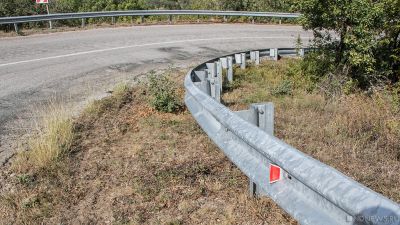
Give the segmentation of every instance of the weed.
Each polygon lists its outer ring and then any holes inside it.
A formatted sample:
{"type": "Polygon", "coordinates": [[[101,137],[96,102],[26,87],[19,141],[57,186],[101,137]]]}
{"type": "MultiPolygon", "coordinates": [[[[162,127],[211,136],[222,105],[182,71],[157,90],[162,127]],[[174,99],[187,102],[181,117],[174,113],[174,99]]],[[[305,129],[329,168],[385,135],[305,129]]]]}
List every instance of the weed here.
{"type": "Polygon", "coordinates": [[[36,179],[32,176],[28,174],[20,174],[22,175],[17,175],[16,177],[19,183],[27,186],[31,185],[35,180],[36,179]]]}
{"type": "Polygon", "coordinates": [[[31,197],[30,197],[23,200],[21,204],[21,208],[26,209],[33,208],[39,205],[40,203],[39,199],[35,196],[31,197]]]}
{"type": "Polygon", "coordinates": [[[300,52],[303,47],[303,43],[300,35],[299,33],[298,35],[294,44],[295,44],[296,53],[299,57],[300,56],[300,52]]]}
{"type": "Polygon", "coordinates": [[[391,93],[391,97],[393,106],[397,112],[400,112],[400,82],[399,82],[395,85],[394,85],[392,89],[390,95],[391,93]]]}
{"type": "Polygon", "coordinates": [[[239,79],[235,79],[231,82],[224,82],[223,85],[223,90],[227,92],[230,91],[231,91],[240,87],[241,83],[241,80],[239,79]]]}
{"type": "Polygon", "coordinates": [[[13,167],[19,171],[27,171],[49,167],[61,156],[65,153],[70,150],[74,137],[73,128],[73,124],[70,111],[66,106],[52,102],[48,105],[44,111],[40,112],[40,120],[36,122],[36,133],[27,141],[27,150],[18,154],[16,160],[13,164],[13,167]]]}
{"type": "Polygon", "coordinates": [[[182,107],[181,103],[176,92],[176,86],[174,82],[173,82],[165,76],[158,76],[154,74],[149,75],[148,89],[151,96],[150,103],[157,111],[171,113],[179,111],[182,107]]]}
{"type": "Polygon", "coordinates": [[[291,95],[293,91],[293,86],[291,81],[287,80],[282,80],[276,87],[272,88],[271,93],[272,95],[276,96],[291,95]]]}

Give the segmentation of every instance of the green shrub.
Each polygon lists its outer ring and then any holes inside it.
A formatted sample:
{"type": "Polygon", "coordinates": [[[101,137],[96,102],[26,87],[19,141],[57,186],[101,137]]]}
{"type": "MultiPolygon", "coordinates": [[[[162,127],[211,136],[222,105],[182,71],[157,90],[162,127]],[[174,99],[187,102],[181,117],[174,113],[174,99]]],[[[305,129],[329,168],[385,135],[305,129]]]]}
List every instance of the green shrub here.
{"type": "Polygon", "coordinates": [[[181,103],[176,92],[176,86],[174,82],[173,82],[165,76],[158,76],[154,74],[149,75],[148,89],[151,96],[150,103],[152,107],[161,112],[166,112],[171,113],[179,111],[182,107],[181,103]]]}
{"type": "Polygon", "coordinates": [[[289,80],[282,80],[278,85],[271,89],[271,94],[276,96],[291,95],[293,91],[293,86],[291,81],[289,80]]]}

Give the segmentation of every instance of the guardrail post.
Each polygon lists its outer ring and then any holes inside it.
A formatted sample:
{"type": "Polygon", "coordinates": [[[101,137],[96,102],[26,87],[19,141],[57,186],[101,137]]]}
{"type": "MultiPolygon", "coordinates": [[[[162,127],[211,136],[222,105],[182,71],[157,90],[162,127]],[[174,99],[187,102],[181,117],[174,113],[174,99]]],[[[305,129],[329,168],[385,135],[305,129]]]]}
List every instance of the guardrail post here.
{"type": "Polygon", "coordinates": [[[226,22],[227,22],[227,18],[226,14],[223,18],[223,21],[226,22]]]}
{"type": "Polygon", "coordinates": [[[169,15],[169,24],[172,24],[173,16],[171,15],[169,15]]]}
{"type": "Polygon", "coordinates": [[[255,63],[257,65],[261,64],[260,63],[259,51],[251,51],[250,53],[250,57],[251,61],[255,63]]]}
{"type": "Polygon", "coordinates": [[[241,58],[241,69],[246,69],[246,53],[242,53],[240,54],[241,58]]]}
{"type": "Polygon", "coordinates": [[[219,82],[218,78],[216,79],[215,88],[215,100],[219,102],[221,102],[221,86],[222,86],[219,82]]]}
{"type": "Polygon", "coordinates": [[[208,69],[206,70],[208,71],[207,75],[210,82],[211,96],[213,98],[217,101],[220,102],[220,96],[221,92],[220,88],[219,79],[217,76],[217,63],[207,63],[206,65],[208,69]]]}
{"type": "Polygon", "coordinates": [[[278,59],[278,49],[276,48],[272,48],[274,49],[270,49],[270,57],[272,57],[276,62],[278,59]]]}
{"type": "Polygon", "coordinates": [[[222,87],[223,89],[222,85],[223,81],[222,68],[222,63],[221,61],[217,61],[216,63],[217,71],[218,82],[220,87],[220,92],[222,92],[222,87]]]}
{"type": "Polygon", "coordinates": [[[299,55],[300,57],[304,57],[305,53],[305,50],[303,48],[299,50],[299,55]]]}
{"type": "Polygon", "coordinates": [[[211,97],[217,101],[220,102],[220,86],[218,82],[218,78],[215,77],[210,79],[210,83],[211,97]]]}
{"type": "Polygon", "coordinates": [[[227,74],[228,82],[233,82],[233,58],[232,56],[228,56],[227,59],[227,74]]]}
{"type": "Polygon", "coordinates": [[[197,15],[197,23],[200,23],[200,15],[197,15]]]}
{"type": "Polygon", "coordinates": [[[256,23],[255,22],[254,17],[250,18],[252,19],[252,24],[256,23]]]}
{"type": "MultiPolygon", "coordinates": [[[[255,123],[260,129],[273,136],[274,134],[274,107],[273,103],[269,102],[267,103],[261,103],[251,104],[250,109],[251,114],[253,115],[252,118],[256,117],[254,121],[250,120],[248,121],[251,122],[255,123]]],[[[260,192],[257,187],[257,186],[250,177],[249,182],[249,192],[251,197],[256,197],[260,192]]]]}
{"type": "Polygon", "coordinates": [[[252,110],[256,111],[258,116],[258,119],[257,126],[261,129],[267,133],[271,135],[274,135],[274,107],[273,103],[269,102],[267,103],[260,103],[252,104],[251,106],[252,110]]]}
{"type": "Polygon", "coordinates": [[[235,59],[235,64],[237,65],[241,64],[241,59],[242,61],[241,54],[236,54],[234,55],[235,59]]]}
{"type": "Polygon", "coordinates": [[[208,71],[207,69],[203,71],[194,71],[195,76],[198,78],[198,82],[200,82],[200,86],[199,84],[200,89],[208,95],[211,95],[209,82],[208,79],[208,71]]]}
{"type": "Polygon", "coordinates": [[[17,35],[19,35],[20,34],[18,24],[16,23],[14,23],[14,28],[17,35]]]}
{"type": "Polygon", "coordinates": [[[81,27],[84,28],[86,23],[85,18],[82,18],[81,21],[81,27]]]}
{"type": "Polygon", "coordinates": [[[114,26],[115,22],[115,17],[112,17],[111,25],[112,23],[114,26]]]}
{"type": "Polygon", "coordinates": [[[145,20],[144,16],[141,16],[141,22],[142,24],[146,21],[145,20]]]}

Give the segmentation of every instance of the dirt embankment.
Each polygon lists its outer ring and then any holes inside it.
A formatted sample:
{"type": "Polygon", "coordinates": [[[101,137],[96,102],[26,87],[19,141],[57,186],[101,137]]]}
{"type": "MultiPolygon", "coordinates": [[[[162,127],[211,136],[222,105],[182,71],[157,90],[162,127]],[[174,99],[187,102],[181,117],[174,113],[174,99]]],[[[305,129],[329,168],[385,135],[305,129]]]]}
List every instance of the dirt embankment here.
{"type": "MultiPolygon", "coordinates": [[[[3,180],[9,184],[3,186],[0,198],[0,224],[53,224],[57,223],[68,224],[297,224],[273,202],[267,199],[253,199],[248,196],[248,180],[221,152],[200,129],[188,111],[182,110],[177,113],[159,113],[149,106],[149,95],[145,87],[139,85],[94,103],[74,122],[75,139],[70,152],[60,158],[48,168],[33,171],[28,168],[17,172],[10,170],[3,172],[3,180]]],[[[170,79],[178,83],[180,88],[178,94],[183,97],[182,83],[185,70],[170,79]]]]}

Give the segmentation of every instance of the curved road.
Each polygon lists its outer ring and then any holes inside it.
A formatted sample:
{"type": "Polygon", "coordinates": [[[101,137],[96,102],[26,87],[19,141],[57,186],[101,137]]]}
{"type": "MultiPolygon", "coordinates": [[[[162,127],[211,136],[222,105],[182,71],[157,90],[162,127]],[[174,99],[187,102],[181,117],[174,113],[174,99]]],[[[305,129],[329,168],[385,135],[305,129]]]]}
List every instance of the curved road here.
{"type": "Polygon", "coordinates": [[[83,102],[92,96],[99,96],[117,83],[127,80],[131,80],[137,75],[155,69],[165,69],[169,67],[186,67],[194,65],[209,58],[237,51],[261,48],[278,47],[293,47],[296,38],[299,34],[305,44],[313,34],[304,31],[298,26],[253,25],[245,24],[214,24],[212,25],[166,25],[146,26],[100,29],[0,39],[0,163],[4,163],[16,150],[15,141],[28,131],[28,122],[33,115],[31,112],[35,107],[55,96],[61,97],[76,104],[83,102]]]}

